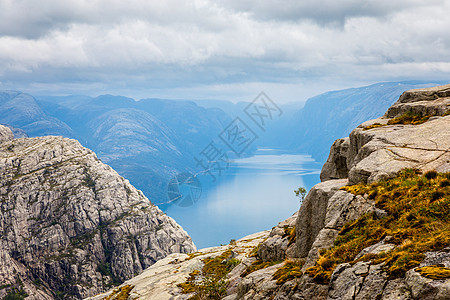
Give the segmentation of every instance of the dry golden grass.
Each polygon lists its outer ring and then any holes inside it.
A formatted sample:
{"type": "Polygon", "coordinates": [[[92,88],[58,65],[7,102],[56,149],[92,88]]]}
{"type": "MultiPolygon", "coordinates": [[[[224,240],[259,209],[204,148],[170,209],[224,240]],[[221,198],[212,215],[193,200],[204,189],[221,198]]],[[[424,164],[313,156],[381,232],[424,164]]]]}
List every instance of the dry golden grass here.
{"type": "Polygon", "coordinates": [[[375,255],[366,255],[361,260],[371,260],[375,263],[385,262],[386,269],[391,278],[403,277],[406,271],[419,265],[424,258],[424,252],[440,250],[450,245],[450,173],[440,174],[432,170],[421,176],[417,170],[408,169],[401,172],[395,178],[370,185],[360,184],[342,188],[353,194],[368,194],[370,198],[374,199],[377,208],[385,210],[388,215],[378,220],[374,214],[367,214],[354,221],[347,224],[341,229],[333,247],[323,252],[315,266],[308,269],[307,273],[320,283],[328,283],[334,268],[339,264],[346,262],[354,263],[355,256],[363,249],[380,241],[387,236],[392,236],[391,242],[398,245],[392,252],[375,255]]]}

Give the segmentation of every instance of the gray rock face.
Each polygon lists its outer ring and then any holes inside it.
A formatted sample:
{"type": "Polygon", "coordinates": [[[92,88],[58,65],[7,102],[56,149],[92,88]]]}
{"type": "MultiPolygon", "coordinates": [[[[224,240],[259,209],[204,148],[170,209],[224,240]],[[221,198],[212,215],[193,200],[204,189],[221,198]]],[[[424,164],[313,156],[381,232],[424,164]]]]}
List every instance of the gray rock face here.
{"type": "Polygon", "coordinates": [[[434,169],[440,172],[446,172],[450,170],[450,116],[439,117],[419,125],[392,125],[366,130],[362,129],[370,123],[365,123],[353,131],[350,136],[350,150],[347,160],[351,166],[349,173],[349,184],[355,184],[361,182],[371,183],[386,178],[392,177],[402,169],[407,168],[415,168],[425,171],[434,169]]]}
{"type": "Polygon", "coordinates": [[[404,92],[396,103],[389,108],[385,115],[385,117],[391,118],[396,117],[406,112],[410,111],[424,115],[442,116],[448,111],[450,103],[450,85],[441,86],[423,89],[415,89],[404,92]]]}
{"type": "Polygon", "coordinates": [[[349,137],[342,139],[336,140],[331,147],[329,156],[327,160],[323,166],[321,171],[320,178],[322,182],[333,179],[338,179],[347,178],[348,176],[347,158],[349,147],[349,137]]]}
{"type": "Polygon", "coordinates": [[[331,247],[341,228],[348,222],[355,220],[364,214],[375,211],[374,203],[370,200],[368,200],[361,196],[356,196],[341,190],[339,190],[329,199],[326,214],[324,227],[320,230],[313,243],[307,255],[303,270],[313,266],[319,257],[319,249],[326,249],[331,247]]]}
{"type": "Polygon", "coordinates": [[[338,299],[342,300],[365,299],[367,300],[374,299],[381,296],[387,278],[387,274],[384,272],[382,264],[376,265],[372,265],[368,262],[359,262],[352,266],[348,263],[339,265],[333,273],[329,286],[328,299],[338,299]]]}
{"type": "Polygon", "coordinates": [[[8,127],[0,125],[0,143],[6,142],[11,140],[14,139],[14,136],[12,132],[8,127]]]}
{"type": "Polygon", "coordinates": [[[328,201],[336,192],[338,189],[347,184],[347,180],[331,180],[315,185],[309,192],[303,202],[299,211],[296,226],[296,246],[294,250],[294,255],[298,257],[307,257],[313,243],[321,229],[325,226],[325,218],[327,213],[328,201]]]}
{"type": "Polygon", "coordinates": [[[297,218],[297,212],[294,215],[282,222],[272,229],[270,233],[269,238],[260,244],[258,251],[258,255],[264,262],[273,261],[281,261],[285,259],[293,249],[294,245],[290,243],[289,238],[286,232],[288,230],[292,230],[295,225],[297,218]]]}
{"type": "MultiPolygon", "coordinates": [[[[174,252],[188,253],[196,250],[188,234],[172,219],[164,214],[143,195],[112,169],[98,160],[93,152],[81,146],[77,141],[59,137],[44,137],[11,140],[0,143],[0,285],[10,284],[23,289],[30,295],[30,299],[52,299],[57,295],[66,299],[77,299],[101,292],[111,286],[138,274],[158,260],[174,252]]],[[[4,296],[8,289],[1,289],[0,296],[4,296]]],[[[5,127],[0,127],[2,133],[5,127]]]]}

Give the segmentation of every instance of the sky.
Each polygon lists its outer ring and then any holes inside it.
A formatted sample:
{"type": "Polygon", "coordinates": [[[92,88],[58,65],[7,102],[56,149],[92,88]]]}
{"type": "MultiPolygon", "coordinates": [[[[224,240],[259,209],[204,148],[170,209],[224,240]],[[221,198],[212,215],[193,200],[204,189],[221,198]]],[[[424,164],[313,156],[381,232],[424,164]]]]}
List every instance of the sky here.
{"type": "Polygon", "coordinates": [[[235,101],[251,101],[261,90],[279,102],[303,101],[309,97],[329,90],[360,86],[382,81],[421,80],[450,80],[450,17],[450,0],[283,0],[167,0],[163,1],[137,0],[0,0],[0,90],[11,89],[47,95],[84,94],[93,96],[108,93],[140,98],[154,97],[178,99],[221,99],[235,101]]]}

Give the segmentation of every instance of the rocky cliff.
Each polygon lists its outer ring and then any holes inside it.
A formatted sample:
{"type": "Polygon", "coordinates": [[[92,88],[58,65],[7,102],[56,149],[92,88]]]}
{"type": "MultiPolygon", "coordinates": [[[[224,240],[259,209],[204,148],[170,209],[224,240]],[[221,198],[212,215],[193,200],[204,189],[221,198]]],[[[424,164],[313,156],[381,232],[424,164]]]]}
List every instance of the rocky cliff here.
{"type": "Polygon", "coordinates": [[[143,195],[111,168],[100,161],[93,152],[83,147],[75,140],[51,136],[46,137],[13,139],[13,134],[9,128],[0,125],[0,299],[8,295],[9,299],[23,299],[27,294],[29,299],[78,299],[97,294],[134,276],[171,253],[189,253],[195,251],[195,247],[187,233],[172,219],[164,214],[143,195]]]}
{"type": "Polygon", "coordinates": [[[304,200],[298,213],[280,223],[269,232],[263,232],[220,247],[201,250],[193,255],[172,255],[122,285],[94,299],[225,299],[381,299],[450,299],[450,85],[432,88],[406,91],[382,118],[364,123],[353,130],[349,137],[335,142],[321,174],[321,182],[312,188],[304,200]]]}

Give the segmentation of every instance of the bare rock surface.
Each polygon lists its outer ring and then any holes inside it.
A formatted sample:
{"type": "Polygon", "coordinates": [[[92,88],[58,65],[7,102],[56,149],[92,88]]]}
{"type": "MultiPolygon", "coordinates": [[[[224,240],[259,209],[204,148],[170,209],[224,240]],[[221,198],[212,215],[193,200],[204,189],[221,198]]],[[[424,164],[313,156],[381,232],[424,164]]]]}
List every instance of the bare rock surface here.
{"type": "Polygon", "coordinates": [[[300,257],[305,257],[309,252],[318,234],[325,227],[325,218],[327,214],[328,202],[329,200],[339,189],[347,184],[347,179],[341,180],[331,180],[317,184],[309,192],[302,204],[298,214],[296,225],[296,246],[294,250],[295,256],[300,257]]]}
{"type": "MultiPolygon", "coordinates": [[[[262,270],[259,274],[255,272],[252,276],[247,278],[245,284],[240,276],[246,269],[246,267],[254,261],[250,256],[255,247],[269,237],[269,231],[263,231],[245,237],[229,245],[202,249],[189,256],[185,254],[172,254],[152,265],[139,275],[131,279],[124,282],[122,286],[128,285],[133,287],[130,293],[130,299],[150,300],[169,299],[178,300],[191,298],[192,294],[182,294],[178,284],[185,282],[191,272],[202,269],[204,264],[203,260],[213,257],[217,257],[227,250],[231,250],[236,254],[235,258],[242,263],[236,267],[228,274],[227,279],[230,282],[231,288],[229,288],[230,299],[235,299],[239,293],[244,294],[248,292],[246,289],[256,283],[265,279],[277,269],[269,268],[262,270]]],[[[107,292],[87,299],[92,300],[100,300],[112,294],[113,290],[107,292]]]]}
{"type": "Polygon", "coordinates": [[[298,213],[296,212],[294,215],[284,221],[278,223],[271,231],[268,239],[261,243],[258,249],[258,255],[264,262],[271,261],[280,261],[284,260],[288,256],[292,256],[292,251],[295,246],[292,241],[289,240],[289,233],[292,229],[295,233],[295,225],[297,218],[298,213]]]}
{"type": "Polygon", "coordinates": [[[397,173],[402,169],[407,168],[415,168],[425,171],[434,169],[440,172],[446,172],[450,171],[450,115],[433,119],[419,125],[391,125],[365,130],[364,128],[372,123],[365,123],[354,130],[350,135],[350,149],[347,160],[350,164],[349,179],[350,184],[355,184],[361,182],[366,182],[370,183],[394,176],[397,173]]]}
{"type": "MultiPolygon", "coordinates": [[[[187,253],[195,251],[195,246],[185,231],[172,219],[164,214],[140,192],[108,166],[99,161],[93,152],[81,146],[77,141],[60,137],[25,138],[13,140],[11,130],[0,127],[2,140],[0,150],[0,285],[25,291],[31,299],[53,299],[57,297],[67,299],[77,299],[96,294],[138,274],[143,270],[171,253],[178,252],[187,253]]],[[[0,292],[0,297],[5,296],[10,288],[2,288],[0,292]]]]}
{"type": "Polygon", "coordinates": [[[0,143],[2,143],[13,139],[14,137],[14,136],[12,132],[8,127],[1,125],[0,126],[0,143]]]}
{"type": "Polygon", "coordinates": [[[349,138],[348,137],[336,140],[331,147],[329,156],[327,160],[323,166],[321,171],[320,178],[322,182],[333,179],[338,179],[347,178],[348,176],[347,158],[350,142],[349,138]]]}

